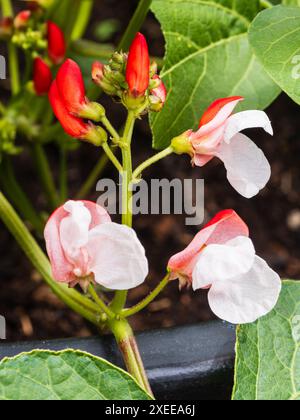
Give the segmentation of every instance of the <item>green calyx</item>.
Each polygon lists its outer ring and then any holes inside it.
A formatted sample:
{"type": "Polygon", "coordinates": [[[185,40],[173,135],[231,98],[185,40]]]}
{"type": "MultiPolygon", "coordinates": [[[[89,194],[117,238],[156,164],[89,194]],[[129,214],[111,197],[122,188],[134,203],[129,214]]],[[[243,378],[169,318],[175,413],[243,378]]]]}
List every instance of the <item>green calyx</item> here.
{"type": "Polygon", "coordinates": [[[85,135],[84,140],[98,147],[102,146],[102,145],[108,141],[108,137],[107,133],[102,127],[96,126],[91,126],[91,127],[87,134],[85,135]]]}
{"type": "Polygon", "coordinates": [[[97,122],[101,122],[101,120],[105,117],[106,113],[105,109],[101,104],[94,102],[88,102],[82,109],[79,114],[79,117],[97,122]]]}
{"type": "Polygon", "coordinates": [[[194,151],[191,143],[186,132],[179,136],[172,139],[171,146],[176,154],[180,155],[184,154],[188,154],[191,156],[193,156],[194,151]]]}

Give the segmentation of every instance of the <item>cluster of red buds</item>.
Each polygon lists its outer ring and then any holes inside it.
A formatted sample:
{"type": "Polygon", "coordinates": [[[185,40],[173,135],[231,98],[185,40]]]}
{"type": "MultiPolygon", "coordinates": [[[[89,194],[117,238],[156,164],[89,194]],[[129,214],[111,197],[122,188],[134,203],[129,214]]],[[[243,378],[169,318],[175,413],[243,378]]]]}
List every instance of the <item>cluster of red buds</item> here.
{"type": "Polygon", "coordinates": [[[104,65],[99,62],[95,62],[93,66],[92,73],[93,81],[102,88],[103,91],[107,94],[120,99],[128,109],[135,109],[143,107],[151,111],[158,112],[162,109],[166,100],[166,88],[157,73],[157,65],[154,61],[151,65],[150,60],[148,46],[145,37],[138,32],[131,46],[128,54],[122,53],[114,53],[108,65],[104,65]]]}
{"type": "MultiPolygon", "coordinates": [[[[127,108],[134,110],[139,115],[146,111],[161,111],[166,99],[166,88],[157,73],[157,68],[155,64],[151,65],[146,41],[143,35],[137,34],[128,54],[122,53],[114,53],[108,65],[97,62],[92,65],[92,80],[103,89],[106,94],[120,99],[127,108]]],[[[98,146],[107,141],[108,137],[106,131],[95,123],[103,122],[106,117],[105,110],[99,103],[89,101],[86,96],[83,77],[79,65],[69,58],[60,68],[49,92],[50,103],[57,118],[68,135],[91,143],[98,146]]],[[[47,76],[43,76],[46,85],[49,81],[47,76]]]]}
{"type": "Polygon", "coordinates": [[[32,56],[34,60],[33,73],[33,82],[36,95],[43,95],[48,93],[52,80],[52,74],[51,69],[52,65],[59,65],[64,60],[66,53],[66,44],[63,31],[53,22],[49,20],[45,21],[45,15],[44,10],[52,4],[52,0],[40,0],[42,1],[30,2],[28,4],[29,8],[20,12],[14,19],[10,18],[3,18],[0,22],[0,39],[9,40],[32,56]]]}

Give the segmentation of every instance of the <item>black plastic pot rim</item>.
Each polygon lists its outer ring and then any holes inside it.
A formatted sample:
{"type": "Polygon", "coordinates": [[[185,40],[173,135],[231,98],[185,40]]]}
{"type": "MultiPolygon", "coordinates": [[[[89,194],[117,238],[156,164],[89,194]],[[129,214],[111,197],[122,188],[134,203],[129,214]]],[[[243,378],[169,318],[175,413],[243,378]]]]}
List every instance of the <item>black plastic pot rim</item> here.
{"type": "MultiPolygon", "coordinates": [[[[137,335],[137,339],[151,385],[157,400],[226,400],[230,399],[233,382],[233,375],[235,347],[235,328],[231,325],[217,321],[189,326],[144,332],[137,335]]],[[[34,349],[48,349],[56,351],[70,348],[84,351],[106,359],[124,369],[122,359],[114,340],[111,336],[90,338],[12,343],[0,341],[0,360],[6,357],[12,357],[20,353],[30,351],[34,349]]]]}

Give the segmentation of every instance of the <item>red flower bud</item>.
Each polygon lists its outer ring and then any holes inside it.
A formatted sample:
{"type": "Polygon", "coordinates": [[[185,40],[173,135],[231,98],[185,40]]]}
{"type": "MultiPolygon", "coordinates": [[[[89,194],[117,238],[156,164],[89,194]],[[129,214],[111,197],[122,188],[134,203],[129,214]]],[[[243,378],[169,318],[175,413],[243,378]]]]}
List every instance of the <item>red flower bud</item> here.
{"type": "Polygon", "coordinates": [[[49,99],[55,115],[60,122],[66,133],[75,138],[81,139],[85,139],[88,133],[91,128],[90,124],[86,123],[81,119],[74,116],[68,112],[60,95],[56,80],[52,84],[49,93],[49,99]]]}
{"type": "Polygon", "coordinates": [[[21,29],[26,27],[31,16],[31,11],[29,10],[26,10],[22,11],[18,14],[17,15],[14,20],[14,25],[16,29],[21,29]]]}
{"type": "Polygon", "coordinates": [[[52,84],[49,93],[49,99],[54,113],[61,124],[66,133],[72,137],[87,141],[99,147],[103,142],[107,141],[107,135],[104,129],[97,127],[90,122],[86,123],[82,118],[78,118],[68,111],[62,98],[58,86],[56,79],[52,84]]]}
{"type": "Polygon", "coordinates": [[[50,67],[48,66],[46,62],[39,57],[34,60],[33,78],[34,82],[35,93],[36,91],[37,95],[42,95],[47,94],[50,88],[52,80],[52,75],[50,67]]]}
{"type": "Polygon", "coordinates": [[[140,33],[138,33],[135,38],[130,48],[127,65],[126,72],[126,80],[128,84],[130,94],[135,97],[139,97],[144,95],[149,86],[150,70],[150,60],[148,48],[146,40],[144,36],[140,33]]]}
{"type": "Polygon", "coordinates": [[[60,64],[63,60],[66,54],[66,44],[64,34],[62,30],[54,23],[50,21],[48,21],[48,54],[50,58],[54,64],[60,64]]]}
{"type": "Polygon", "coordinates": [[[56,80],[58,89],[60,93],[62,99],[66,108],[70,113],[78,115],[83,109],[87,104],[87,99],[86,99],[84,82],[81,70],[77,63],[71,59],[67,59],[58,71],[56,80]]]}
{"type": "Polygon", "coordinates": [[[104,64],[98,61],[97,61],[93,63],[92,68],[92,78],[95,83],[101,83],[102,79],[103,81],[104,73],[104,64]]]}

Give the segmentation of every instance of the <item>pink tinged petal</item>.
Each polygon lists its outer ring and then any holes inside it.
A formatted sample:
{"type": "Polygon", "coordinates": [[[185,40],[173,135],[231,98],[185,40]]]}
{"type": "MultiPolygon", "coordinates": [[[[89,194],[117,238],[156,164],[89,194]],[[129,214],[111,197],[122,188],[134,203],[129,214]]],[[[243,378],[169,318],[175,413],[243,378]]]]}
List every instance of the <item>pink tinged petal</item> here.
{"type": "Polygon", "coordinates": [[[111,222],[111,218],[107,211],[101,206],[93,202],[89,201],[81,201],[84,205],[89,211],[91,215],[92,221],[91,219],[90,230],[99,225],[105,223],[109,223],[111,222]]]}
{"type": "Polygon", "coordinates": [[[202,164],[196,166],[203,166],[210,160],[211,160],[220,144],[223,140],[224,136],[224,131],[225,127],[221,126],[213,131],[208,135],[199,137],[198,133],[190,133],[189,139],[192,145],[195,152],[194,163],[199,162],[202,164]]]}
{"type": "Polygon", "coordinates": [[[99,226],[91,230],[89,234],[89,241],[86,247],[90,258],[90,269],[94,274],[97,283],[111,290],[124,290],[131,289],[138,286],[144,282],[148,274],[148,262],[145,254],[145,250],[138,239],[134,230],[128,227],[113,223],[107,223],[99,226]]]}
{"type": "Polygon", "coordinates": [[[88,275],[87,269],[89,257],[84,247],[87,245],[89,237],[89,230],[92,218],[90,212],[85,206],[83,202],[77,201],[69,201],[64,205],[64,209],[67,213],[67,216],[60,222],[60,238],[62,247],[66,257],[73,266],[74,274],[78,277],[82,277],[88,275]]]}
{"type": "Polygon", "coordinates": [[[266,113],[262,111],[252,110],[254,111],[246,111],[235,114],[229,117],[227,121],[226,126],[224,137],[224,141],[227,143],[230,143],[230,140],[238,133],[246,129],[255,128],[263,128],[268,134],[273,135],[273,129],[270,121],[266,113]]]}
{"type": "Polygon", "coordinates": [[[204,166],[211,161],[214,157],[214,156],[199,154],[195,154],[194,159],[193,157],[193,162],[195,166],[202,167],[204,166]]]}
{"type": "Polygon", "coordinates": [[[279,277],[267,264],[267,263],[256,255],[253,266],[248,273],[223,281],[215,282],[210,289],[208,297],[210,306],[212,310],[219,318],[234,324],[245,324],[254,322],[261,317],[269,313],[275,306],[279,297],[281,289],[281,281],[279,277]]]}
{"type": "Polygon", "coordinates": [[[221,282],[246,273],[250,270],[254,263],[255,251],[252,241],[248,238],[244,236],[239,236],[229,241],[225,244],[212,244],[207,246],[200,254],[193,272],[193,289],[196,290],[203,288],[215,282],[221,282]]]}
{"type": "Polygon", "coordinates": [[[219,213],[213,218],[209,224],[204,227],[195,237],[189,246],[183,251],[177,254],[170,259],[168,266],[172,273],[172,279],[181,276],[185,276],[188,281],[192,281],[192,274],[198,260],[200,253],[203,252],[204,247],[213,244],[223,244],[239,236],[249,236],[249,230],[247,226],[234,210],[226,210],[219,213]]]}
{"type": "Polygon", "coordinates": [[[50,260],[52,271],[53,276],[56,281],[60,282],[69,283],[73,282],[76,278],[73,272],[73,267],[71,263],[66,258],[61,244],[59,231],[60,223],[67,214],[63,207],[61,207],[55,211],[48,221],[45,228],[44,235],[46,243],[47,251],[50,260]]]}
{"type": "Polygon", "coordinates": [[[227,176],[228,180],[233,187],[237,191],[243,196],[247,198],[251,198],[258,194],[260,190],[264,188],[268,182],[271,176],[271,170],[270,165],[261,149],[258,148],[249,138],[242,134],[238,134],[232,138],[230,144],[222,143],[216,154],[217,157],[222,160],[227,171],[227,176]]]}
{"type": "Polygon", "coordinates": [[[203,136],[204,136],[210,133],[221,126],[226,123],[226,121],[230,116],[234,110],[237,105],[244,99],[242,98],[238,98],[228,103],[224,106],[221,109],[216,115],[213,119],[204,125],[200,126],[199,130],[198,131],[198,135],[203,136]]]}

